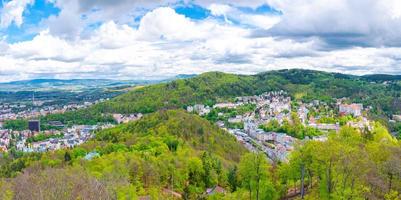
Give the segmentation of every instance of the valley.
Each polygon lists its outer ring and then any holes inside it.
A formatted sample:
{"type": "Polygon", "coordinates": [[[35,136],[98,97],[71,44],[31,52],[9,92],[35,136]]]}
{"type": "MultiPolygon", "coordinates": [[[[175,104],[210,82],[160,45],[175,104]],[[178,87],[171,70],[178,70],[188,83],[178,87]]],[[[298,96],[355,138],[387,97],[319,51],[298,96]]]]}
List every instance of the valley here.
{"type": "MultiPolygon", "coordinates": [[[[68,194],[66,198],[75,198],[73,190],[86,191],[87,199],[95,198],[93,191],[103,194],[102,199],[141,199],[145,198],[186,199],[280,199],[292,196],[312,198],[365,197],[389,198],[400,189],[398,173],[400,142],[397,138],[401,129],[399,118],[401,108],[397,106],[400,99],[398,79],[368,81],[361,77],[306,70],[287,70],[269,72],[251,76],[237,75],[212,72],[189,78],[176,80],[139,87],[110,99],[106,99],[76,110],[67,110],[61,113],[51,113],[40,117],[38,122],[42,125],[57,122],[61,125],[58,129],[48,126],[39,131],[3,129],[2,142],[5,148],[1,162],[0,175],[13,181],[0,184],[3,189],[15,195],[33,195],[23,188],[35,188],[42,190],[47,187],[46,192],[34,198],[46,198],[52,195],[68,194]],[[76,175],[85,177],[86,187],[63,187],[65,180],[73,185],[78,184],[76,175]],[[57,181],[50,187],[37,182],[51,178],[45,174],[53,174],[57,181]],[[360,171],[355,171],[355,166],[359,166],[360,171]],[[361,188],[366,188],[365,192],[361,192],[361,188]],[[100,184],[100,188],[92,189],[100,184]]],[[[9,124],[18,121],[8,120],[9,124]]]]}

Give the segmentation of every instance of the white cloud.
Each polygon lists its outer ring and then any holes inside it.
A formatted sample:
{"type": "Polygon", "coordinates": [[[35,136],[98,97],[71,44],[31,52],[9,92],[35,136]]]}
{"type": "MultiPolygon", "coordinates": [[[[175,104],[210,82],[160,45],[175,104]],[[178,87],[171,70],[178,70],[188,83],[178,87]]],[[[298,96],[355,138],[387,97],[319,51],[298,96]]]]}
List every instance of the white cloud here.
{"type": "Polygon", "coordinates": [[[141,37],[146,40],[156,40],[160,39],[177,40],[189,40],[198,37],[198,33],[193,30],[196,30],[195,23],[190,20],[182,15],[178,15],[173,9],[166,7],[162,7],[154,10],[146,14],[142,19],[140,23],[139,30],[141,37]]]}
{"type": "Polygon", "coordinates": [[[84,33],[88,27],[109,21],[113,21],[118,24],[126,24],[131,25],[137,23],[132,20],[136,17],[141,17],[147,10],[156,8],[163,5],[168,5],[178,1],[174,0],[168,0],[164,1],[156,0],[94,0],[87,1],[75,0],[48,0],[48,2],[52,3],[62,11],[59,14],[44,20],[42,23],[45,27],[49,27],[51,34],[59,36],[68,39],[76,39],[83,36],[84,33]]]}
{"type": "Polygon", "coordinates": [[[34,2],[34,0],[12,0],[8,2],[6,2],[1,11],[1,22],[0,24],[2,28],[6,28],[12,24],[13,22],[16,26],[20,27],[23,23],[23,14],[25,10],[28,5],[32,5],[34,2]]]}
{"type": "Polygon", "coordinates": [[[281,18],[279,16],[271,14],[263,14],[245,13],[236,8],[235,7],[224,4],[211,4],[208,8],[211,12],[212,15],[217,16],[223,16],[226,22],[232,24],[232,20],[233,20],[243,25],[249,25],[257,28],[264,29],[269,29],[279,22],[281,18]]]}
{"type": "MultiPolygon", "coordinates": [[[[75,17],[74,13],[87,13],[89,8],[99,7],[117,15],[113,10],[118,10],[120,5],[129,5],[123,0],[115,3],[119,5],[110,5],[105,1],[99,4],[80,5],[83,3],[73,0],[62,3],[58,0],[56,4],[62,8],[61,13],[43,22],[45,29],[31,40],[12,44],[0,43],[0,81],[42,77],[77,78],[98,77],[131,79],[153,77],[162,77],[185,73],[190,74],[216,70],[221,71],[248,74],[276,69],[291,68],[303,68],[359,74],[374,73],[401,73],[401,47],[390,47],[383,45],[371,46],[351,45],[340,48],[330,45],[329,36],[333,35],[342,39],[351,37],[353,45],[358,37],[370,37],[375,44],[386,44],[398,37],[399,28],[381,29],[397,22],[397,9],[380,4],[372,9],[382,14],[387,10],[395,10],[382,16],[371,16],[361,11],[352,12],[359,3],[354,0],[355,5],[347,1],[339,0],[327,7],[328,1],[319,2],[310,0],[306,1],[294,0],[297,9],[288,5],[291,1],[286,0],[270,2],[284,13],[280,16],[240,11],[237,6],[246,2],[203,2],[214,16],[224,16],[240,23],[225,23],[212,16],[202,20],[194,20],[178,14],[171,7],[158,7],[145,13],[139,22],[133,26],[120,16],[113,20],[114,14],[103,17],[93,13],[83,21],[82,16],[75,17]],[[86,36],[82,35],[87,24],[99,21],[103,22],[98,27],[88,31],[86,36]],[[260,38],[255,36],[255,31],[264,33],[271,30],[270,34],[260,34],[260,38]],[[374,31],[386,30],[382,36],[374,31]],[[331,16],[339,12],[345,16],[331,16]],[[379,25],[383,20],[391,24],[379,25]],[[362,24],[361,15],[367,22],[362,24]],[[392,36],[387,41],[383,36],[392,36]],[[306,36],[294,36],[293,33],[306,36]]],[[[146,5],[150,7],[159,6],[155,0],[146,5]]]]}
{"type": "Polygon", "coordinates": [[[233,11],[234,9],[230,6],[222,4],[216,4],[214,3],[212,4],[207,8],[211,11],[212,16],[213,15],[218,16],[222,16],[226,17],[226,16],[228,13],[233,11]]]}
{"type": "Polygon", "coordinates": [[[279,16],[273,15],[263,15],[243,14],[239,14],[238,16],[238,20],[245,24],[252,25],[258,28],[267,30],[271,28],[275,25],[280,22],[281,18],[279,16]]]}
{"type": "Polygon", "coordinates": [[[272,34],[277,34],[291,36],[318,36],[324,38],[330,43],[342,45],[361,45],[380,46],[384,45],[388,46],[401,45],[401,18],[398,17],[401,15],[401,4],[399,0],[338,0],[334,1],[330,0],[268,0],[268,3],[283,13],[281,22],[273,27],[272,34]]]}
{"type": "Polygon", "coordinates": [[[68,61],[81,59],[83,55],[82,54],[85,50],[85,46],[72,44],[66,41],[55,36],[50,35],[48,31],[43,31],[31,41],[21,42],[10,45],[8,53],[12,55],[17,58],[23,58],[27,60],[55,60],[68,61]]]}
{"type": "Polygon", "coordinates": [[[201,5],[205,7],[209,7],[210,5],[218,3],[218,4],[233,5],[231,6],[245,7],[256,8],[263,5],[267,3],[267,0],[217,0],[194,0],[193,2],[197,4],[201,5]]]}

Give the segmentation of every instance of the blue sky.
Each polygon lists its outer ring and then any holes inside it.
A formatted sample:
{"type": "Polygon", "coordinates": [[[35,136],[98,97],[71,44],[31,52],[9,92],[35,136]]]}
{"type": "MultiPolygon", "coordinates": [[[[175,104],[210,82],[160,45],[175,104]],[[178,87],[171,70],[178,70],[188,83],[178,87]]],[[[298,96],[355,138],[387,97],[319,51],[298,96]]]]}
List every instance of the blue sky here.
{"type": "MultiPolygon", "coordinates": [[[[47,18],[52,15],[57,15],[60,11],[60,9],[54,6],[54,4],[42,0],[40,1],[35,1],[33,5],[29,5],[23,14],[24,22],[19,28],[16,24],[12,24],[2,30],[2,34],[7,35],[7,41],[11,43],[21,41],[30,40],[37,34],[34,29],[39,25],[41,21],[47,18]]],[[[0,6],[3,7],[3,5],[0,6]]]]}
{"type": "Polygon", "coordinates": [[[397,0],[339,0],[335,1],[325,0],[219,0],[168,0],[164,1],[152,0],[93,0],[89,1],[69,0],[6,0],[0,2],[0,78],[2,82],[25,79],[44,78],[84,78],[147,79],[173,76],[177,74],[190,74],[216,70],[233,73],[250,74],[271,70],[289,68],[302,68],[356,74],[367,74],[378,73],[401,74],[401,2],[397,0]]]}
{"type": "MultiPolygon", "coordinates": [[[[60,14],[61,9],[51,2],[44,0],[36,0],[27,5],[22,15],[24,22],[21,26],[17,26],[15,23],[11,23],[8,27],[6,27],[1,30],[3,35],[7,36],[6,40],[10,43],[32,40],[39,32],[43,22],[51,16],[56,16],[60,14]]],[[[209,9],[191,2],[187,3],[180,1],[174,3],[166,4],[175,10],[176,13],[194,20],[204,20],[208,18],[215,18],[213,19],[224,21],[224,16],[212,16],[209,9]]],[[[280,12],[266,4],[262,4],[254,8],[242,6],[236,8],[243,13],[264,15],[265,14],[280,15],[280,12]]],[[[103,22],[97,22],[92,24],[87,24],[85,28],[92,30],[98,28],[103,22]]],[[[137,27],[136,21],[138,23],[143,15],[139,15],[132,18],[132,22],[128,23],[133,27],[137,27]]],[[[237,25],[244,25],[238,20],[229,18],[229,20],[237,25]]],[[[84,13],[80,13],[81,18],[85,19],[88,14],[84,13]]],[[[3,7],[3,2],[0,2],[0,6],[3,7]]],[[[151,9],[144,9],[145,11],[151,11],[151,9]]],[[[99,10],[95,8],[92,10],[99,10]]]]}

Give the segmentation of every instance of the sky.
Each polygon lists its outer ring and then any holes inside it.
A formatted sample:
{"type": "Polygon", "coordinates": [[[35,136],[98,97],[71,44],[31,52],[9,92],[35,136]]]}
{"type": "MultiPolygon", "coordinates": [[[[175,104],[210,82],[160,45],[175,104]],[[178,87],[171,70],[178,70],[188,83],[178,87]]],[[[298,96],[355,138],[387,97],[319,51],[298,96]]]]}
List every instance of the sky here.
{"type": "Polygon", "coordinates": [[[270,70],[298,68],[353,74],[357,75],[378,73],[401,74],[401,0],[223,0],[219,1],[207,0],[32,0],[0,0],[0,82],[44,78],[70,79],[83,78],[133,79],[157,79],[182,74],[197,74],[209,71],[219,71],[243,74],[253,74],[270,70]]]}

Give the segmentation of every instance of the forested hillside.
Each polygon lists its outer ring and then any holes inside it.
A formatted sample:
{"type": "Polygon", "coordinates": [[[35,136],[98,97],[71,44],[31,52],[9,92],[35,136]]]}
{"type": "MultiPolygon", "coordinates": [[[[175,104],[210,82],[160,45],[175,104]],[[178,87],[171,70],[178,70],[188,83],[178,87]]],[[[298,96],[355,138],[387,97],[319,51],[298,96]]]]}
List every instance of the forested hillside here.
{"type": "Polygon", "coordinates": [[[204,119],[181,110],[165,110],[148,115],[140,120],[98,132],[93,140],[72,149],[44,153],[20,154],[14,151],[4,155],[0,171],[0,199],[109,199],[224,199],[228,200],[237,199],[259,200],[264,199],[282,199],[305,196],[306,199],[378,199],[395,200],[399,198],[401,188],[400,165],[401,143],[395,139],[378,122],[372,132],[365,132],[346,126],[342,127],[339,133],[330,135],[327,141],[308,141],[297,147],[291,155],[288,163],[276,163],[271,166],[263,153],[250,153],[232,136],[204,119]],[[219,192],[207,193],[208,189],[218,188],[219,192]]]}
{"type": "Polygon", "coordinates": [[[109,101],[93,106],[88,109],[60,114],[50,115],[42,118],[42,124],[46,124],[47,121],[60,121],[65,124],[96,124],[96,122],[108,122],[113,121],[109,113],[150,113],[162,109],[169,109],[184,108],[189,105],[199,103],[210,105],[216,102],[234,98],[238,96],[251,95],[256,95],[270,91],[285,90],[291,95],[293,99],[299,99],[307,102],[313,100],[332,101],[336,98],[349,97],[351,102],[362,103],[366,106],[372,106],[370,113],[371,117],[377,120],[380,119],[384,125],[393,114],[401,114],[401,79],[397,76],[386,75],[384,78],[379,75],[373,76],[356,76],[334,73],[296,69],[288,70],[271,71],[254,75],[237,75],[218,72],[208,72],[192,78],[175,80],[167,83],[163,83],[137,88],[125,94],[116,97],[109,101]],[[383,79],[390,81],[384,84],[383,79]],[[373,82],[372,78],[378,82],[373,82]]]}
{"type": "Polygon", "coordinates": [[[140,196],[152,195],[164,199],[170,196],[172,191],[195,199],[204,195],[206,188],[219,185],[229,189],[229,181],[227,177],[229,170],[239,163],[246,150],[234,137],[206,120],[179,110],[160,111],[149,115],[138,121],[122,125],[96,133],[95,139],[79,147],[69,150],[62,150],[40,154],[28,154],[22,155],[11,153],[6,156],[0,169],[1,177],[14,178],[0,183],[0,187],[4,192],[0,199],[4,199],[8,195],[18,199],[135,199],[140,196]],[[88,158],[88,154],[94,154],[93,158],[88,158]]]}
{"type": "MultiPolygon", "coordinates": [[[[149,86],[137,89],[126,94],[121,95],[108,102],[98,105],[93,108],[104,113],[110,113],[115,112],[128,113],[139,112],[146,113],[153,112],[162,108],[178,108],[197,103],[211,104],[213,102],[245,95],[256,95],[268,91],[284,90],[289,92],[294,99],[301,99],[306,101],[315,99],[327,101],[332,101],[332,98],[337,98],[348,97],[355,102],[360,102],[373,107],[372,113],[384,116],[389,116],[392,114],[401,113],[401,79],[390,84],[374,83],[369,82],[363,77],[340,74],[306,70],[299,70],[288,70],[272,71],[250,76],[229,74],[218,72],[209,72],[190,79],[178,80],[166,83],[149,86]]],[[[397,80],[397,76],[393,77],[397,80]]]]}
{"type": "Polygon", "coordinates": [[[308,199],[378,199],[395,200],[399,198],[401,193],[400,142],[390,135],[386,128],[376,121],[372,130],[362,130],[344,126],[336,133],[329,134],[327,141],[305,141],[297,143],[287,162],[269,164],[263,153],[250,153],[231,135],[205,119],[180,109],[196,103],[212,104],[216,102],[231,99],[237,96],[260,94],[266,91],[287,90],[293,99],[331,101],[335,98],[348,97],[354,102],[361,102],[372,107],[372,117],[387,117],[394,113],[400,113],[400,81],[394,81],[385,84],[381,82],[375,83],[367,81],[362,77],[303,70],[281,70],[250,76],[236,75],[214,72],[206,73],[193,78],[139,88],[101,104],[76,112],[47,116],[42,120],[59,120],[66,124],[71,123],[93,123],[111,120],[109,113],[149,113],[140,120],[97,132],[95,138],[80,146],[71,149],[59,150],[53,152],[24,154],[14,151],[4,154],[0,161],[0,188],[3,192],[0,199],[136,199],[140,198],[163,199],[281,199],[304,196],[308,199]],[[220,192],[206,192],[217,188],[220,192]]]}
{"type": "Polygon", "coordinates": [[[378,113],[387,112],[385,113],[401,112],[401,84],[386,85],[368,82],[359,77],[340,74],[336,74],[316,71],[300,70],[282,70],[258,74],[253,76],[236,75],[217,72],[212,72],[206,73],[194,78],[182,80],[173,81],[169,83],[159,84],[138,89],[115,98],[111,101],[95,107],[105,113],[118,111],[124,113],[137,112],[152,112],[161,108],[174,108],[196,103],[205,103],[238,96],[260,94],[267,91],[284,90],[289,92],[293,97],[306,100],[317,99],[330,101],[333,98],[349,97],[353,100],[374,106],[378,113]]]}
{"type": "MultiPolygon", "coordinates": [[[[48,121],[59,121],[66,125],[77,124],[93,125],[99,122],[114,122],[110,114],[115,113],[129,114],[134,113],[150,113],[162,109],[181,108],[198,103],[210,105],[220,101],[231,100],[237,96],[256,95],[270,91],[285,90],[295,99],[300,99],[307,102],[313,100],[332,101],[336,98],[349,97],[351,102],[363,103],[365,107],[373,106],[369,113],[373,119],[380,120],[383,124],[387,124],[389,118],[394,114],[401,114],[401,80],[400,76],[382,75],[356,76],[308,70],[295,69],[287,70],[271,71],[254,75],[237,75],[218,72],[208,72],[195,77],[183,79],[137,88],[125,94],[116,97],[109,101],[98,104],[87,109],[76,111],[70,111],[63,114],[53,114],[41,118],[42,129],[53,128],[46,126],[48,121]]],[[[15,122],[6,122],[6,128],[11,128],[15,130],[24,129],[15,122]]]]}

